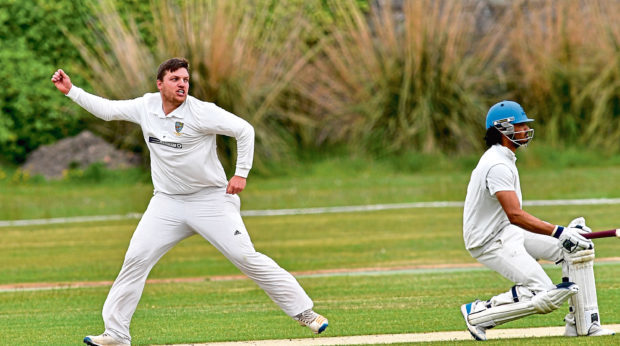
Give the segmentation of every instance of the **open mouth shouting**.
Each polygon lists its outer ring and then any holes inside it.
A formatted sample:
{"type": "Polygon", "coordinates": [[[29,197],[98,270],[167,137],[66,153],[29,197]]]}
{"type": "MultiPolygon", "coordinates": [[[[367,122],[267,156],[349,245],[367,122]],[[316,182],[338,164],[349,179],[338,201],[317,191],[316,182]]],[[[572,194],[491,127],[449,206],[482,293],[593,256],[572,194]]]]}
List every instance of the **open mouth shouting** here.
{"type": "Polygon", "coordinates": [[[180,68],[178,70],[166,73],[162,79],[157,79],[157,86],[161,93],[162,99],[164,103],[164,112],[167,114],[183,103],[187,98],[190,84],[189,83],[189,74],[185,68],[180,68]]]}

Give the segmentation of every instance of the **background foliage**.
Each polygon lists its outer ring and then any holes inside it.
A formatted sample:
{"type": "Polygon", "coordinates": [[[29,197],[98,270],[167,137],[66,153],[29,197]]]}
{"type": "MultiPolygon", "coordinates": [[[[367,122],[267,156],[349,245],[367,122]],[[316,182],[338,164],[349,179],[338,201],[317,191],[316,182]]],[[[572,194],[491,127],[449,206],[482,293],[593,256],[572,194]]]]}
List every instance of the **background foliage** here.
{"type": "Polygon", "coordinates": [[[480,9],[472,6],[475,2],[417,0],[407,1],[395,12],[388,1],[386,6],[372,8],[367,14],[352,1],[331,1],[330,11],[340,19],[331,29],[327,44],[323,47],[321,57],[314,60],[299,83],[304,92],[316,105],[312,117],[325,117],[327,123],[321,134],[330,142],[346,142],[351,148],[378,154],[402,154],[409,151],[428,152],[470,152],[481,147],[479,124],[486,107],[484,90],[494,83],[493,66],[497,65],[492,52],[501,31],[489,27],[490,34],[482,37],[476,32],[476,19],[481,16],[480,9]]]}
{"type": "MultiPolygon", "coordinates": [[[[38,0],[30,1],[0,0],[0,67],[0,144],[3,148],[0,159],[21,163],[28,153],[40,145],[49,143],[66,136],[76,134],[83,125],[79,123],[80,113],[76,107],[67,103],[64,96],[51,88],[49,80],[56,66],[77,62],[81,59],[78,53],[64,36],[61,30],[61,26],[72,27],[76,35],[84,36],[87,34],[79,23],[83,5],[81,1],[63,1],[53,2],[38,0]]],[[[75,83],[82,81],[78,76],[75,83]]]]}
{"type": "Polygon", "coordinates": [[[515,91],[515,98],[523,101],[544,127],[546,137],[554,143],[573,143],[593,149],[618,152],[617,142],[620,138],[620,129],[617,125],[620,117],[620,25],[618,19],[620,15],[620,1],[592,1],[588,2],[572,1],[537,1],[533,2],[517,2],[509,11],[515,15],[505,19],[512,29],[507,32],[507,48],[511,53],[508,57],[511,89],[515,91]]]}
{"type": "MultiPolygon", "coordinates": [[[[423,153],[465,154],[478,152],[482,147],[483,121],[488,106],[502,99],[516,99],[536,121],[537,142],[543,140],[555,148],[576,145],[613,154],[619,152],[620,127],[616,126],[620,112],[620,43],[620,1],[476,1],[386,1],[364,0],[289,1],[263,0],[231,1],[213,0],[172,1],[104,0],[90,1],[0,0],[0,65],[0,143],[3,147],[0,160],[19,164],[36,147],[89,128],[121,147],[143,153],[145,148],[137,127],[123,122],[104,123],[88,115],[54,89],[49,79],[55,68],[64,68],[78,85],[109,98],[129,98],[155,91],[154,72],[159,63],[170,56],[186,56],[192,65],[192,94],[221,106],[249,120],[257,129],[256,168],[262,172],[296,161],[313,152],[355,153],[376,158],[423,153]]],[[[234,160],[234,141],[222,139],[220,155],[224,161],[234,160]]]]}

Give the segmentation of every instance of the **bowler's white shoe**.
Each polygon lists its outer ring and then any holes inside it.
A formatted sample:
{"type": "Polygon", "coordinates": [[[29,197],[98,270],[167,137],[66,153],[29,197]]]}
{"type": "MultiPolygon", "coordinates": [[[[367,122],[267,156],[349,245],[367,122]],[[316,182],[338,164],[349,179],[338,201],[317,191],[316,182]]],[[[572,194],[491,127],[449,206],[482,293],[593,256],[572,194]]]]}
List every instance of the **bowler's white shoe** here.
{"type": "Polygon", "coordinates": [[[476,311],[476,305],[482,302],[479,299],[471,303],[461,305],[461,312],[466,324],[468,330],[472,336],[475,340],[482,341],[487,340],[486,335],[486,328],[470,324],[468,319],[468,315],[475,311],[476,311]]]}
{"type": "Polygon", "coordinates": [[[93,346],[100,346],[115,345],[130,346],[130,344],[124,341],[120,341],[116,339],[107,333],[103,333],[103,334],[95,336],[86,336],[83,341],[85,344],[93,346]]]}
{"type": "MultiPolygon", "coordinates": [[[[564,336],[574,337],[578,336],[575,323],[574,315],[572,313],[568,313],[565,318],[566,326],[564,336]]],[[[591,326],[587,335],[588,336],[596,336],[615,335],[615,331],[603,328],[598,322],[594,322],[591,326]]]]}
{"type": "Polygon", "coordinates": [[[315,334],[319,334],[323,332],[327,328],[328,324],[328,320],[321,315],[316,313],[310,309],[309,309],[295,316],[294,319],[298,321],[300,325],[305,326],[312,330],[315,334]]]}

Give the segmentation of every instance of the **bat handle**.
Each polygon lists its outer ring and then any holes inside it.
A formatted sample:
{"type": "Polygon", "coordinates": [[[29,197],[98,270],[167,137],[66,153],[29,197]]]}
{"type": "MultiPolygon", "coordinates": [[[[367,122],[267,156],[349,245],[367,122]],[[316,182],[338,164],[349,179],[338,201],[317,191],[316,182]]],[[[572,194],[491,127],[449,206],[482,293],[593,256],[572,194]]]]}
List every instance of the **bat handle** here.
{"type": "Polygon", "coordinates": [[[593,239],[609,237],[619,237],[620,239],[620,229],[611,229],[613,230],[609,230],[596,232],[582,234],[583,237],[589,239],[593,239]]]}

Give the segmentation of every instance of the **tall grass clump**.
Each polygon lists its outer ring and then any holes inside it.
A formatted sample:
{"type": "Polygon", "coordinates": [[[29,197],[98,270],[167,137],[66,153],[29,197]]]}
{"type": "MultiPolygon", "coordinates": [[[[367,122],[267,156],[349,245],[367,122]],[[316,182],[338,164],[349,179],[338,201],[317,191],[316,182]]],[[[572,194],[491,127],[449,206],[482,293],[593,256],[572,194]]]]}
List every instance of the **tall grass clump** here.
{"type": "MultiPolygon", "coordinates": [[[[153,92],[157,91],[154,75],[158,65],[142,37],[134,20],[124,20],[112,0],[102,0],[98,2],[90,2],[91,10],[98,16],[85,24],[92,31],[92,40],[85,40],[72,34],[69,27],[63,28],[68,37],[79,52],[85,62],[86,66],[75,66],[75,72],[88,81],[98,95],[112,99],[129,99],[141,96],[148,92],[153,92]]],[[[87,122],[91,128],[108,140],[120,147],[140,152],[146,152],[146,146],[143,140],[140,127],[134,123],[116,121],[104,123],[94,118],[88,118],[87,122]]],[[[71,77],[73,71],[66,71],[71,77]]]]}
{"type": "Polygon", "coordinates": [[[398,154],[410,151],[429,153],[442,151],[449,152],[467,152],[481,147],[484,128],[484,117],[489,104],[483,95],[496,78],[494,73],[499,56],[495,50],[498,30],[490,27],[485,35],[477,34],[476,20],[479,10],[475,1],[440,1],[421,0],[403,2],[402,17],[395,12],[391,1],[369,1],[369,13],[363,13],[354,1],[329,1],[334,14],[338,19],[322,52],[322,56],[317,58],[299,81],[304,84],[308,95],[314,102],[313,111],[325,126],[317,139],[349,143],[351,147],[375,154],[398,154]]]}
{"type": "Polygon", "coordinates": [[[516,98],[521,100],[528,111],[537,121],[543,131],[542,136],[551,143],[575,145],[613,152],[619,152],[620,128],[618,124],[620,116],[620,1],[593,0],[589,1],[517,1],[512,8],[512,16],[505,22],[512,28],[508,33],[507,39],[510,61],[510,79],[516,93],[516,98]]]}
{"type": "MultiPolygon", "coordinates": [[[[95,6],[98,14],[93,25],[96,40],[92,42],[75,42],[91,72],[90,81],[97,92],[107,97],[124,99],[155,91],[155,77],[158,64],[171,57],[178,56],[186,57],[190,62],[190,93],[200,99],[215,103],[221,107],[246,119],[254,126],[256,134],[255,167],[264,168],[268,162],[286,161],[299,143],[309,140],[314,123],[301,109],[298,93],[291,86],[291,82],[306,65],[317,49],[309,46],[306,42],[313,29],[303,15],[304,1],[281,2],[273,0],[245,1],[206,0],[182,1],[155,1],[151,3],[152,23],[141,23],[148,28],[140,30],[130,16],[123,17],[112,0],[100,0],[95,6]],[[154,35],[146,40],[141,37],[142,30],[154,35]],[[145,41],[155,41],[151,46],[145,41]]],[[[225,140],[220,147],[220,156],[225,164],[235,156],[235,141],[225,140]]],[[[134,135],[135,140],[141,140],[139,136],[134,135]]]]}

